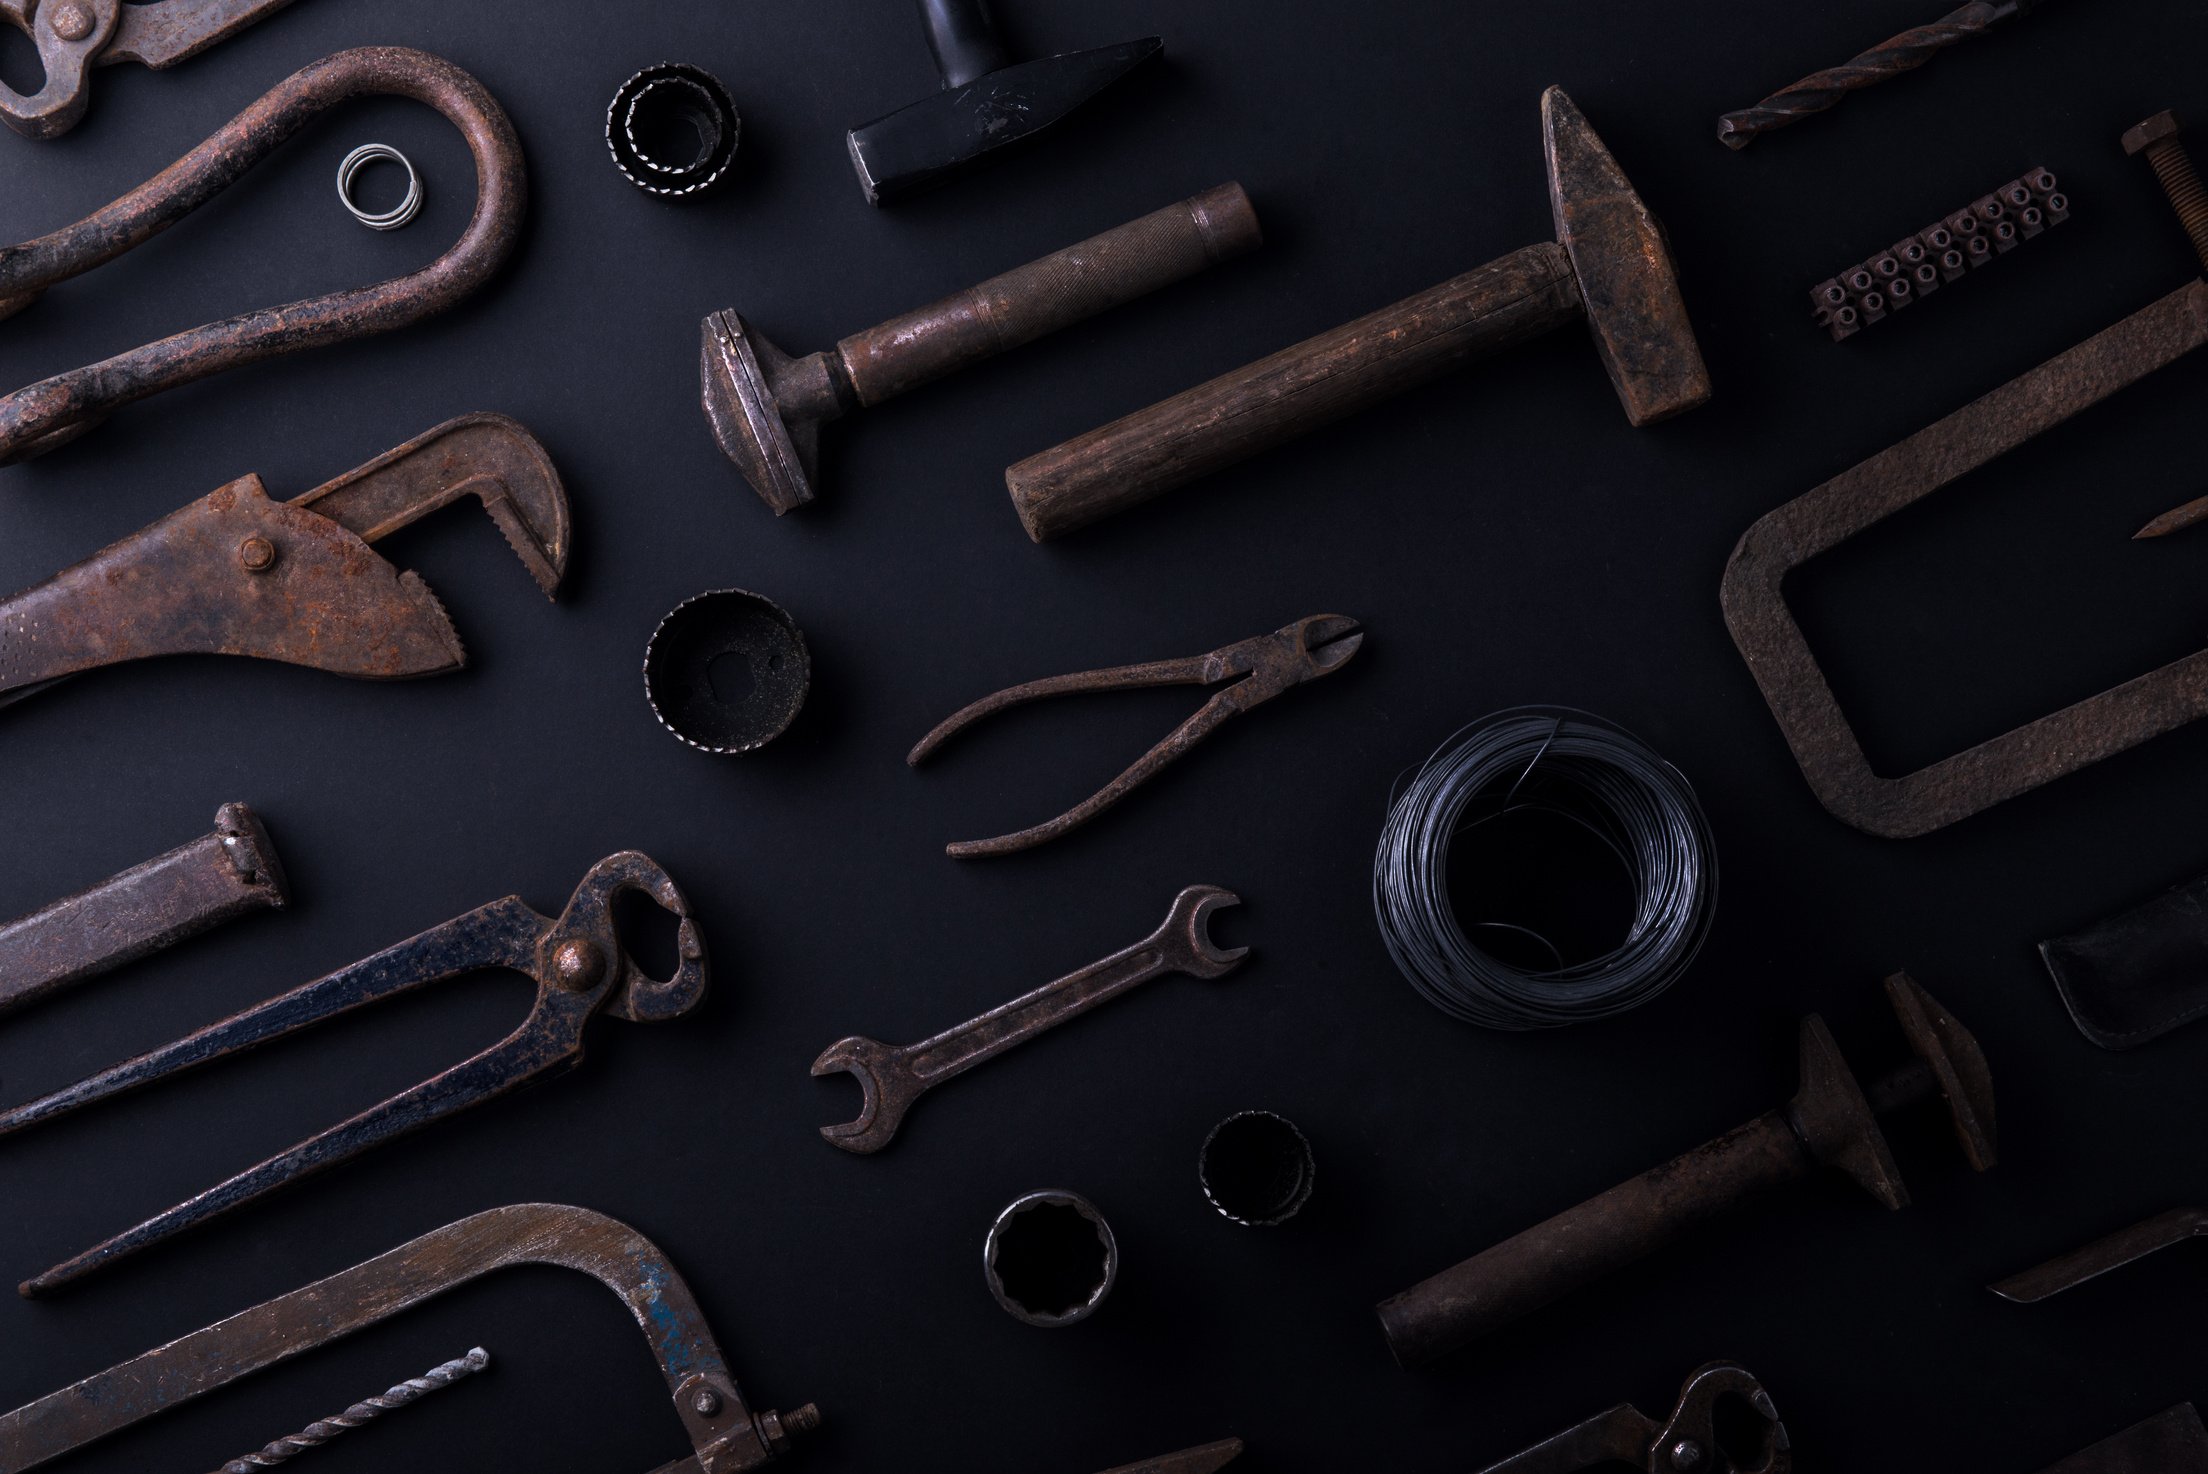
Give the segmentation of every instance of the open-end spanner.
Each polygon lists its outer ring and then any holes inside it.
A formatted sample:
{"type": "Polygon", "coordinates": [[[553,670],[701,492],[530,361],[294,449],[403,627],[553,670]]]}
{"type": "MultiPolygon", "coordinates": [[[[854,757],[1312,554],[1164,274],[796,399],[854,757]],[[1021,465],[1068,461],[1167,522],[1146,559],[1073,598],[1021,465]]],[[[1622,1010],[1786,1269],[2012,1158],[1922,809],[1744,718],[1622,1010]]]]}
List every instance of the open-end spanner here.
{"type": "Polygon", "coordinates": [[[821,1128],[821,1135],[834,1146],[862,1155],[879,1151],[889,1143],[913,1103],[928,1089],[1156,977],[1174,972],[1211,980],[1233,971],[1248,954],[1249,948],[1218,949],[1208,936],[1208,919],[1216,909],[1240,904],[1239,896],[1215,885],[1193,885],[1179,892],[1165,921],[1144,940],[918,1044],[894,1047],[864,1036],[847,1037],[827,1047],[811,1066],[813,1077],[848,1071],[862,1090],[862,1110],[853,1122],[821,1128]]]}

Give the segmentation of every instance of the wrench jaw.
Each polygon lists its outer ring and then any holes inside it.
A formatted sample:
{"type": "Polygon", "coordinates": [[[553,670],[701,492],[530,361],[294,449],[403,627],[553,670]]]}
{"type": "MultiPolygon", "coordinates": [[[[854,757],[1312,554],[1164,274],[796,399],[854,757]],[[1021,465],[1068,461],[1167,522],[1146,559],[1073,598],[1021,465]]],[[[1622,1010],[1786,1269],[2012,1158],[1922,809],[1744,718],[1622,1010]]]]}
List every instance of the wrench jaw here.
{"type": "Polygon", "coordinates": [[[821,1136],[832,1145],[859,1155],[877,1153],[892,1140],[911,1101],[908,1094],[888,1088],[888,1046],[864,1036],[851,1036],[830,1045],[812,1064],[810,1074],[817,1079],[839,1072],[849,1073],[858,1084],[862,1095],[861,1111],[852,1122],[819,1128],[821,1136]]]}
{"type": "Polygon", "coordinates": [[[1239,895],[1214,885],[1187,886],[1175,899],[1167,918],[1153,938],[1177,970],[1202,979],[1216,979],[1234,971],[1249,954],[1248,946],[1224,949],[1215,945],[1209,935],[1208,922],[1214,911],[1241,904],[1239,895]]]}

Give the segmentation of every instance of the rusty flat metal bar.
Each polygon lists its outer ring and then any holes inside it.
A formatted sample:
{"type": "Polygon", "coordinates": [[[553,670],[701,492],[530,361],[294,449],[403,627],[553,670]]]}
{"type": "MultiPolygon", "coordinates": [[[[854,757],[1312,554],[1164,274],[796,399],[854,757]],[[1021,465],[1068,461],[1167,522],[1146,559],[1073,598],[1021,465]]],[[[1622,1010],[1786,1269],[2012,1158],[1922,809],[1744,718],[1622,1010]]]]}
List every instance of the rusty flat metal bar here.
{"type": "Polygon", "coordinates": [[[0,1014],[24,1007],[75,983],[146,956],[217,925],[260,909],[282,909],[290,899],[277,854],[256,814],[244,803],[226,803],[216,812],[214,832],[0,927],[0,1014]]]}
{"type": "Polygon", "coordinates": [[[1928,833],[2208,715],[2208,650],[2189,656],[1904,776],[1889,778],[1874,771],[1784,597],[1782,583],[1792,570],[2208,343],[2208,283],[2197,279],[1762,518],[1745,532],[1728,563],[1720,596],[1726,622],[1809,783],[1827,809],[1856,828],[1895,839],[1928,833]]]}

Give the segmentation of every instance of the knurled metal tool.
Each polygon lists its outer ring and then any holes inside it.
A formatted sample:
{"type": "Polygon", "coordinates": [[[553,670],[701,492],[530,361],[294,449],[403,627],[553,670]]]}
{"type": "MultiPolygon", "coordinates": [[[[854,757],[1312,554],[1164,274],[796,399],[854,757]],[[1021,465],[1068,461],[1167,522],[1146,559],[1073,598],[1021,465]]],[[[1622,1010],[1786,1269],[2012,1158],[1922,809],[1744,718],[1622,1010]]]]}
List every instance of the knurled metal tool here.
{"type": "Polygon", "coordinates": [[[27,1297],[60,1287],[327,1167],[536,1080],[559,1075],[581,1062],[585,1027],[597,1015],[632,1022],[660,1022],[684,1016],[702,1000],[708,975],[703,941],[683,893],[653,860],[633,850],[606,857],[590,869],[557,919],[541,915],[516,896],[505,897],[200,1031],[0,1115],[0,1137],[87,1105],[248,1050],[377,1002],[485,969],[506,969],[529,977],[538,985],[530,1014],[508,1037],[461,1063],[74,1257],[19,1286],[27,1297]],[[652,979],[623,949],[612,906],[623,893],[643,895],[679,919],[677,970],[666,980],[652,979]]]}
{"type": "Polygon", "coordinates": [[[1480,1474],[1574,1474],[1587,1469],[1629,1467],[1650,1474],[1786,1474],[1792,1467],[1789,1437],[1767,1392],[1753,1375],[1733,1362],[1716,1361],[1697,1369],[1687,1380],[1670,1415],[1661,1422],[1624,1403],[1483,1470],[1480,1474]],[[1719,1409],[1728,1402],[1740,1404],[1753,1416],[1745,1419],[1753,1433],[1749,1448],[1736,1448],[1722,1436],[1719,1409]]]}
{"type": "Polygon", "coordinates": [[[375,1325],[494,1272],[517,1266],[544,1265],[569,1269],[599,1281],[623,1303],[646,1338],[693,1451],[653,1474],[736,1474],[763,1466],[786,1452],[793,1438],[819,1428],[820,1412],[810,1403],[786,1412],[751,1412],[690,1289],[663,1251],[625,1224],[580,1207],[535,1203],[497,1208],[456,1221],[338,1274],[265,1302],[0,1416],[0,1468],[20,1474],[219,1388],[375,1325]]]}
{"type": "Polygon", "coordinates": [[[823,1138],[846,1151],[867,1155],[886,1147],[914,1102],[928,1090],[1147,981],[1173,972],[1213,980],[1234,971],[1248,954],[1249,948],[1219,949],[1208,935],[1209,917],[1219,908],[1241,904],[1238,896],[1217,886],[1196,885],[1179,892],[1164,922],[1144,940],[918,1044],[895,1048],[863,1036],[848,1036],[825,1049],[810,1068],[815,1077],[846,1071],[858,1081],[862,1092],[861,1113],[850,1123],[820,1128],[823,1138]]]}
{"type": "Polygon", "coordinates": [[[991,714],[1019,705],[1058,695],[1177,685],[1226,685],[1189,718],[1096,794],[1054,819],[1018,832],[980,841],[953,842],[945,850],[960,859],[1004,855],[1031,848],[1069,832],[1097,816],[1236,715],[1252,709],[1298,685],[1339,671],[1357,653],[1364,637],[1355,619],[1330,614],[1303,618],[1269,634],[1235,642],[1204,655],[1081,672],[1032,681],[977,700],[938,724],[908,753],[908,764],[918,765],[952,736],[991,714]]]}
{"type": "Polygon", "coordinates": [[[384,679],[442,674],[466,664],[462,645],[440,602],[415,573],[401,573],[367,546],[464,497],[477,497],[547,598],[556,596],[570,545],[570,519],[565,489],[543,446],[523,426],[501,415],[475,413],[451,421],[288,503],[273,501],[258,475],[245,475],[47,580],[0,601],[0,706],[65,675],[139,658],[187,653],[253,656],[351,676],[384,679]]]}
{"type": "Polygon", "coordinates": [[[153,70],[163,70],[196,55],[288,5],[292,0],[160,0],[156,3],[126,3],[122,0],[0,0],[0,21],[26,34],[36,48],[44,78],[38,92],[25,95],[0,82],[0,121],[29,138],[51,139],[69,131],[83,118],[89,104],[89,70],[94,67],[135,61],[153,70]]]}

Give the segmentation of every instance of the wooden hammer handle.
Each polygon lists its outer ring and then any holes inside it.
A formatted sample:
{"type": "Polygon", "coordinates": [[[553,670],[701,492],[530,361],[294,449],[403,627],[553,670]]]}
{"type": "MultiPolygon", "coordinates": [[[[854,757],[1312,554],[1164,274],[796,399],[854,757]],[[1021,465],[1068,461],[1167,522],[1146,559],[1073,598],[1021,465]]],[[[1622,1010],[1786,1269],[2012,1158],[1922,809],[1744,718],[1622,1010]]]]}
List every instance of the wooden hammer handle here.
{"type": "Polygon", "coordinates": [[[1029,536],[1039,543],[1127,508],[1443,374],[1460,364],[1541,335],[1580,316],[1581,302],[1572,268],[1562,246],[1550,242],[1534,245],[1021,461],[1006,471],[1007,487],[1029,536]]]}
{"type": "Polygon", "coordinates": [[[841,341],[835,350],[860,404],[869,406],[1181,280],[1255,248],[1262,239],[1254,208],[1240,184],[1229,183],[1147,215],[841,341]]]}

